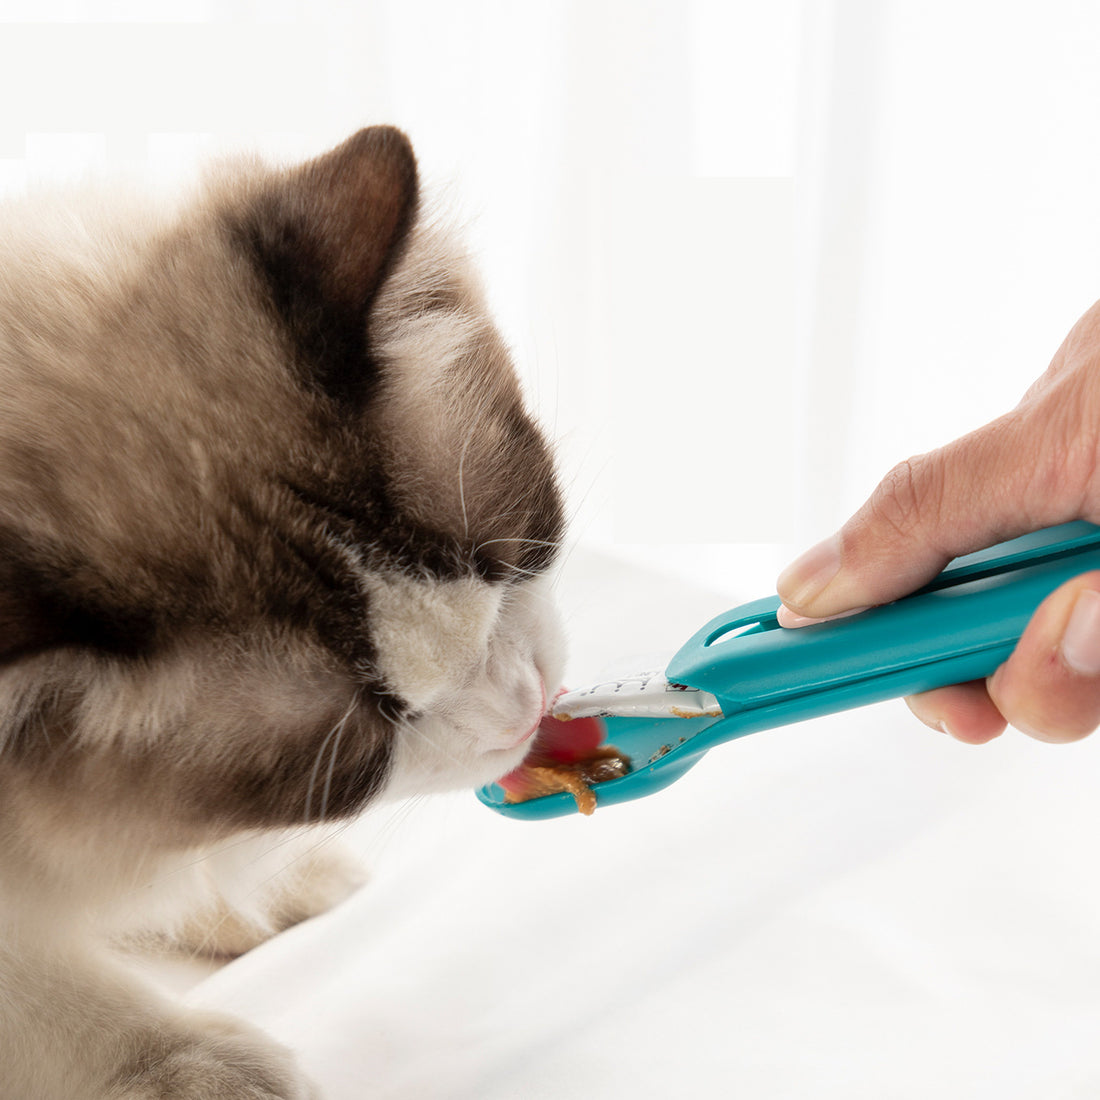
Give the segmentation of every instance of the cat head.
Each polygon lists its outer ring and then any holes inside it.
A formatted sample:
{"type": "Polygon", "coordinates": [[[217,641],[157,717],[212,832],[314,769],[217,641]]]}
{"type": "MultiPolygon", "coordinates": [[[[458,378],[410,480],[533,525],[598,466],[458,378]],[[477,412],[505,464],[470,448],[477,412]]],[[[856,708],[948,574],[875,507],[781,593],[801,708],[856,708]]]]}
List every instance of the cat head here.
{"type": "Polygon", "coordinates": [[[302,167],[275,170],[251,162],[220,170],[182,210],[71,197],[59,205],[15,204],[4,213],[0,260],[0,781],[47,788],[77,807],[90,798],[132,803],[195,827],[281,825],[349,814],[383,791],[400,794],[486,782],[516,765],[562,673],[559,634],[545,579],[563,535],[563,511],[549,446],[525,409],[509,356],[466,259],[447,233],[421,215],[415,158],[403,133],[377,126],[302,167]]]}

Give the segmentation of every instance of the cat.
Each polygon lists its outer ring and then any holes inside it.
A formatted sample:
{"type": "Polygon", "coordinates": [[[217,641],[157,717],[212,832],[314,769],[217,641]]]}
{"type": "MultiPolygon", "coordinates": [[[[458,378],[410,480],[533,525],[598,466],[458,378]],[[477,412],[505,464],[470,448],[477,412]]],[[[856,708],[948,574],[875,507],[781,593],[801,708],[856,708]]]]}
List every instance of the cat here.
{"type": "Polygon", "coordinates": [[[153,921],[192,948],[232,954],[326,905],[355,884],[354,872],[302,830],[348,819],[374,800],[485,783],[518,765],[562,672],[562,639],[547,585],[565,525],[552,448],[525,408],[513,367],[462,249],[422,208],[416,159],[406,135],[390,127],[369,127],[313,161],[288,169],[243,159],[213,171],[191,199],[175,204],[90,191],[9,201],[0,213],[0,998],[1,1100],[299,1098],[317,1095],[286,1051],[242,1022],[180,1008],[127,973],[103,940],[153,921]],[[239,904],[220,874],[268,851],[288,867],[283,879],[239,904]]]}

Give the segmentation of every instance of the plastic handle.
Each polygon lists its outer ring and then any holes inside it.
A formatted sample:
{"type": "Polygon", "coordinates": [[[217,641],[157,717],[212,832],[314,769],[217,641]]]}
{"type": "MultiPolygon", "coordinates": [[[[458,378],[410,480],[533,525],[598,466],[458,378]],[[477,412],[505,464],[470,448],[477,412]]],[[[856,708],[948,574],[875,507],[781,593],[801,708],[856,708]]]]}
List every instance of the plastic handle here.
{"type": "Polygon", "coordinates": [[[708,744],[748,732],[989,675],[1008,657],[1038,604],[1064,581],[1091,569],[1100,569],[1100,527],[1081,522],[1047,529],[955,561],[927,587],[909,597],[849,618],[790,631],[779,627],[775,615],[780,602],[776,597],[747,605],[707,623],[674,657],[667,669],[668,679],[706,690],[717,696],[726,718],[700,736],[708,744]],[[737,733],[721,729],[728,722],[737,726],[737,733]]]}

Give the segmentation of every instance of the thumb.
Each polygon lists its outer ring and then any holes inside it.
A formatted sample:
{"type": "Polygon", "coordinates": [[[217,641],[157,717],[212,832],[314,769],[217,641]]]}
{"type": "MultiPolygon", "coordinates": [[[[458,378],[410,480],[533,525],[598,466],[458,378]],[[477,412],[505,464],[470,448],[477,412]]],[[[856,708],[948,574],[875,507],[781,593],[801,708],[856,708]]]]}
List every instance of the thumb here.
{"type": "Polygon", "coordinates": [[[1061,431],[1051,445],[1050,417],[1034,406],[1018,409],[945,447],[903,462],[891,471],[851,520],[835,535],[806,552],[781,574],[776,586],[785,607],[780,616],[782,625],[799,625],[804,617],[815,619],[889,602],[913,591],[936,575],[952,558],[1043,527],[1079,518],[1091,467],[1084,471],[1065,461],[1069,448],[1061,431]]]}
{"type": "Polygon", "coordinates": [[[1076,740],[1092,732],[1100,723],[1100,571],[1081,575],[1060,587],[1040,605],[1011,656],[987,682],[989,696],[996,709],[1016,728],[1040,740],[1059,743],[1076,740]]]}

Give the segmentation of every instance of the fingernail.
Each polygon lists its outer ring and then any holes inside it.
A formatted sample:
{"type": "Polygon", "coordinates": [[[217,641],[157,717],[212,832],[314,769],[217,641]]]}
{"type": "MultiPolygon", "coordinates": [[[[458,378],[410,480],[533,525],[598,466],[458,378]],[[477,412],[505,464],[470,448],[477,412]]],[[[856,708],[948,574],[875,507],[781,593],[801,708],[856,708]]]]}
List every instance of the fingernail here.
{"type": "Polygon", "coordinates": [[[868,610],[870,606],[865,606],[848,610],[835,615],[818,618],[800,615],[792,611],[785,605],[781,604],[777,611],[777,619],[780,626],[787,628],[795,628],[843,619],[856,615],[868,610]]]}
{"type": "Polygon", "coordinates": [[[781,604],[777,611],[777,620],[780,626],[786,628],[795,628],[818,623],[822,620],[811,617],[800,615],[790,610],[785,604],[781,604]]]}
{"type": "Polygon", "coordinates": [[[840,543],[839,536],[834,535],[808,550],[782,572],[777,582],[777,587],[785,603],[804,604],[816,597],[833,579],[839,571],[841,563],[840,543]]]}
{"type": "Polygon", "coordinates": [[[1063,636],[1061,648],[1064,661],[1071,669],[1081,675],[1090,676],[1100,675],[1100,593],[1086,588],[1078,595],[1063,636]]]}

